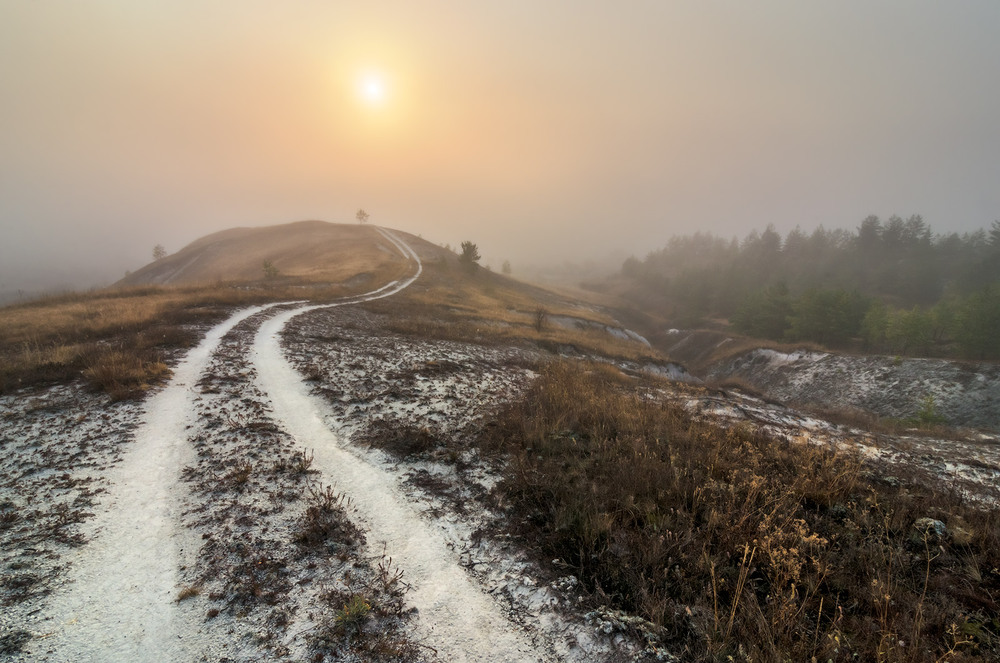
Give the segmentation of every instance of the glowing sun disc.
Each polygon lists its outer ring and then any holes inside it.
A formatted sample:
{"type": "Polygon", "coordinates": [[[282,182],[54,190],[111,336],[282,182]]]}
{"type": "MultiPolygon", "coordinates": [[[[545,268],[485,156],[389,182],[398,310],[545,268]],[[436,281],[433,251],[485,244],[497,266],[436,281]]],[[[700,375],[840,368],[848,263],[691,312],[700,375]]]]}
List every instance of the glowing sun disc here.
{"type": "Polygon", "coordinates": [[[385,81],[382,77],[376,74],[366,74],[360,79],[358,91],[360,96],[363,101],[370,105],[381,105],[385,100],[387,92],[385,81]]]}

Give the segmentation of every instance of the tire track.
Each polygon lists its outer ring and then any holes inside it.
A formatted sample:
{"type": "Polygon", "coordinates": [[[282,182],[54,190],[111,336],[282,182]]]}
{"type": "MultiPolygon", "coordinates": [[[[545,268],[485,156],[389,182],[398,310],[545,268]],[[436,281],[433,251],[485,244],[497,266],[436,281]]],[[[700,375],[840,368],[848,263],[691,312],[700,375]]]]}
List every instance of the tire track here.
{"type": "MultiPolygon", "coordinates": [[[[499,606],[470,579],[440,533],[423,519],[397,487],[393,476],[350,451],[325,423],[326,407],[322,400],[311,395],[301,377],[285,358],[280,346],[280,334],[287,322],[298,315],[324,306],[308,306],[280,313],[262,324],[255,339],[252,356],[260,387],[273,406],[275,420],[305,448],[313,450],[317,469],[351,498],[352,507],[368,530],[369,544],[377,548],[384,544],[386,552],[405,573],[411,587],[406,600],[419,611],[418,630],[423,641],[435,649],[442,660],[479,662],[484,661],[537,661],[543,658],[502,614],[499,606]]],[[[416,280],[422,269],[419,259],[410,247],[392,233],[379,228],[380,232],[406,256],[417,262],[416,275],[369,296],[359,298],[349,303],[358,303],[396,294],[416,280]]]]}
{"type": "Polygon", "coordinates": [[[91,661],[154,661],[190,659],[194,639],[201,630],[200,619],[175,601],[183,555],[192,553],[186,531],[181,526],[180,470],[191,453],[185,431],[193,411],[192,390],[222,337],[242,320],[271,306],[258,306],[238,312],[209,331],[199,345],[188,353],[176,368],[168,385],[145,402],[143,419],[133,443],[118,466],[110,473],[111,485],[105,506],[92,524],[93,540],[72,560],[71,587],[65,594],[54,596],[49,611],[50,631],[32,640],[25,649],[34,660],[86,662],[91,661]]]}
{"type": "MultiPolygon", "coordinates": [[[[187,661],[197,659],[211,643],[227,640],[197,609],[176,600],[182,579],[181,569],[194,562],[199,544],[196,533],[183,526],[181,513],[186,495],[180,472],[195,456],[188,439],[195,412],[195,388],[224,336],[250,317],[281,303],[243,309],[215,327],[181,360],[167,386],[144,403],[142,422],[122,462],[109,473],[110,488],[102,509],[89,527],[92,541],[71,561],[70,584],[66,592],[53,596],[40,632],[23,650],[32,661],[187,661]]],[[[311,310],[354,304],[393,296],[412,284],[422,273],[422,263],[414,250],[390,229],[373,228],[416,267],[411,276],[391,282],[371,292],[332,304],[301,306],[278,314],[260,326],[250,352],[262,390],[274,407],[276,420],[304,448],[315,449],[316,468],[351,496],[356,512],[368,527],[373,547],[383,543],[412,586],[407,601],[419,610],[419,634],[445,658],[457,661],[540,660],[523,635],[504,617],[495,602],[472,582],[439,532],[425,522],[397,488],[393,477],[347,450],[323,422],[324,403],[310,396],[302,379],[282,355],[278,336],[289,319],[311,310]]]]}

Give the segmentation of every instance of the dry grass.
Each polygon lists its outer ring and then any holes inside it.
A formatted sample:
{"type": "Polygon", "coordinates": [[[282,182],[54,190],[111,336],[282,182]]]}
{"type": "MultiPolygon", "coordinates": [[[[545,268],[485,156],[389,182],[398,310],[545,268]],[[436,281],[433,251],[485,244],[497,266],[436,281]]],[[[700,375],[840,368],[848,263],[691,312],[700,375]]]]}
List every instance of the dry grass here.
{"type": "Polygon", "coordinates": [[[428,265],[420,282],[398,296],[364,305],[371,310],[392,316],[387,327],[399,333],[426,338],[493,344],[532,346],[556,353],[581,353],[638,361],[665,361],[663,353],[634,341],[612,336],[597,325],[615,325],[615,321],[603,312],[579,306],[550,292],[481,270],[473,276],[455,267],[446,267],[439,263],[428,265]],[[575,318],[590,324],[583,328],[569,328],[552,323],[554,317],[575,318]],[[539,325],[539,311],[544,311],[544,317],[539,325]]]}
{"type": "Polygon", "coordinates": [[[167,378],[171,371],[164,362],[156,360],[149,361],[135,354],[120,350],[111,350],[97,355],[83,372],[83,376],[88,380],[95,389],[108,393],[114,401],[124,400],[140,396],[153,385],[167,378]]]}
{"type": "MultiPolygon", "coordinates": [[[[0,317],[0,394],[23,387],[60,382],[85,376],[95,388],[106,389],[115,399],[140,396],[144,389],[166,375],[164,363],[168,352],[194,344],[200,334],[196,328],[222,320],[233,308],[266,302],[308,299],[323,302],[371,288],[370,283],[355,287],[325,284],[287,283],[280,286],[265,284],[219,284],[201,287],[141,287],[66,294],[3,308],[0,317]]],[[[373,274],[374,284],[382,283],[390,274],[373,274]]]]}
{"type": "Polygon", "coordinates": [[[311,486],[307,490],[307,507],[294,534],[294,541],[304,548],[313,548],[322,547],[334,550],[345,547],[350,548],[363,543],[365,539],[364,534],[347,516],[346,510],[349,506],[349,501],[344,494],[335,492],[332,486],[311,486]]]}
{"type": "Polygon", "coordinates": [[[175,253],[132,273],[123,282],[130,284],[167,283],[174,285],[196,285],[226,281],[251,282],[267,277],[277,281],[295,279],[313,282],[333,283],[346,282],[353,278],[372,279],[379,275],[387,275],[391,281],[405,276],[413,268],[374,227],[355,224],[331,224],[315,220],[267,227],[234,228],[206,236],[175,253]],[[272,267],[270,274],[264,273],[265,262],[272,267]]]}
{"type": "MultiPolygon", "coordinates": [[[[174,255],[162,259],[133,274],[127,281],[142,284],[168,277],[182,267],[183,282],[200,285],[121,287],[88,293],[71,293],[3,308],[0,317],[0,394],[23,387],[87,377],[95,387],[107,390],[115,398],[133,398],[166,374],[164,364],[170,351],[193,344],[198,335],[195,327],[218,321],[235,307],[275,301],[304,300],[322,302],[371,290],[411,273],[413,266],[373,228],[304,222],[266,228],[234,229],[206,237],[174,255]],[[260,266],[270,261],[281,275],[266,280],[260,266]],[[224,283],[222,277],[240,281],[224,283]]],[[[427,253],[442,251],[411,237],[427,253]]]]}
{"type": "Polygon", "coordinates": [[[359,583],[348,574],[343,587],[324,592],[320,597],[331,609],[331,614],[320,621],[310,639],[312,647],[318,656],[313,660],[326,660],[326,655],[349,653],[353,660],[369,661],[373,663],[406,662],[423,660],[430,661],[437,660],[432,651],[417,644],[407,632],[406,625],[410,615],[404,602],[404,597],[408,587],[404,581],[402,572],[392,564],[392,559],[383,557],[373,578],[368,583],[359,583]]]}
{"type": "Polygon", "coordinates": [[[971,508],[947,490],[878,482],[855,455],[771,438],[746,425],[726,429],[693,420],[679,408],[644,397],[616,371],[587,364],[559,362],[548,365],[530,392],[488,428],[482,444],[511,458],[500,491],[522,536],[536,548],[543,563],[556,558],[581,580],[596,601],[637,613],[660,627],[662,639],[689,661],[988,661],[1000,656],[1000,514],[971,508]],[[914,527],[925,516],[944,522],[951,532],[943,538],[914,527]]]}
{"type": "Polygon", "coordinates": [[[792,402],[789,405],[802,412],[811,414],[830,423],[873,433],[897,436],[908,435],[947,440],[965,440],[969,438],[970,430],[942,423],[923,421],[918,417],[907,419],[884,417],[858,408],[824,406],[811,403],[792,402]]]}
{"type": "MultiPolygon", "coordinates": [[[[237,284],[218,283],[208,286],[147,286],[111,289],[89,293],[71,293],[3,308],[0,318],[0,393],[83,377],[116,399],[139,397],[149,387],[165,377],[170,352],[194,344],[199,334],[196,328],[219,321],[235,307],[276,301],[303,300],[322,302],[367,291],[409,273],[413,266],[370,240],[371,228],[357,231],[358,237],[340,244],[336,277],[344,279],[339,286],[310,280],[330,273],[308,272],[301,261],[302,280],[286,278],[237,284]],[[355,243],[368,248],[348,251],[355,243]]],[[[402,295],[369,304],[373,309],[394,312],[397,331],[426,337],[471,340],[487,343],[529,343],[557,352],[568,349],[638,360],[663,358],[658,353],[633,342],[621,340],[599,330],[566,329],[553,324],[538,325],[538,310],[545,310],[547,316],[572,316],[600,324],[614,323],[606,315],[570,302],[549,292],[480,270],[471,276],[443,257],[426,265],[424,278],[402,295]]],[[[424,247],[422,240],[410,239],[424,247]]]]}

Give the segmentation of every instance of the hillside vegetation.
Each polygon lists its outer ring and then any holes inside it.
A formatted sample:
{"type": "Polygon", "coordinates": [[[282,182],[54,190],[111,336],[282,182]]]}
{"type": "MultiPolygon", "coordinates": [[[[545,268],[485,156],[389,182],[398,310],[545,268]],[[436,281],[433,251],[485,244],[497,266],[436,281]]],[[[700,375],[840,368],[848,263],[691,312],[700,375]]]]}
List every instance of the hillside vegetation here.
{"type": "MultiPolygon", "coordinates": [[[[403,276],[409,265],[374,228],[316,221],[249,229],[239,228],[206,236],[177,253],[147,265],[111,288],[83,293],[68,293],[3,307],[0,317],[0,393],[83,377],[96,387],[118,399],[135,398],[170,373],[165,361],[172,351],[192,345],[206,326],[222,319],[236,307],[276,301],[308,300],[322,302],[374,289],[403,276]],[[278,270],[278,274],[264,274],[265,260],[278,270]]],[[[408,240],[423,256],[436,257],[445,250],[408,235],[408,240]]]]}
{"type": "Polygon", "coordinates": [[[779,341],[812,341],[828,347],[923,356],[957,356],[975,359],[1000,359],[1000,240],[1000,222],[994,222],[989,232],[935,234],[922,217],[880,219],[871,215],[853,232],[820,228],[808,235],[796,228],[783,238],[770,226],[762,232],[753,231],[740,242],[700,233],[690,236],[678,236],[643,259],[629,258],[617,280],[591,286],[621,294],[647,311],[660,315],[676,328],[726,324],[741,334],[779,341]]]}
{"type": "Polygon", "coordinates": [[[420,337],[498,345],[513,345],[543,350],[548,353],[581,355],[588,354],[639,362],[667,362],[666,355],[647,345],[609,333],[608,328],[617,330],[619,323],[606,312],[563,295],[478,268],[470,271],[453,256],[425,263],[424,275],[416,283],[398,296],[367,303],[362,307],[391,316],[390,327],[397,332],[420,337]]]}
{"type": "MultiPolygon", "coordinates": [[[[449,518],[489,518],[475,536],[517,542],[546,578],[565,582],[564,609],[589,615],[647,645],[648,660],[893,662],[990,661],[1000,656],[1000,513],[932,475],[901,465],[885,465],[833,443],[812,444],[808,433],[771,434],[752,417],[736,423],[685,402],[709,399],[738,412],[726,390],[679,384],[647,374],[670,359],[623,329],[607,310],[485,270],[448,251],[407,236],[424,263],[419,279],[393,296],[315,312],[285,336],[285,352],[297,353],[301,376],[339,407],[347,424],[364,433],[350,443],[380,447],[403,457],[430,458],[461,486],[470,480],[480,501],[465,499],[449,518]],[[493,377],[520,374],[523,386],[483,405],[468,385],[483,382],[489,364],[493,377]],[[451,433],[443,393],[476,415],[451,433]],[[420,397],[420,383],[461,371],[465,382],[420,397]],[[499,348],[495,365],[468,348],[499,348]],[[433,415],[418,426],[410,398],[433,415]],[[488,487],[473,480],[488,474],[488,487]]],[[[193,286],[134,286],[7,307],[0,318],[1,387],[7,391],[82,378],[114,399],[141,397],[170,371],[169,364],[208,327],[238,307],[273,301],[327,302],[389,284],[415,268],[364,228],[344,227],[344,236],[338,268],[273,255],[273,265],[300,270],[299,276],[257,275],[243,282],[193,286]],[[324,268],[339,281],[313,280],[324,268]]],[[[261,322],[248,320],[215,358],[215,375],[201,380],[199,397],[219,410],[198,415],[207,435],[226,435],[232,454],[211,461],[220,445],[203,444],[199,482],[208,509],[227,510],[237,501],[219,495],[274,487],[273,475],[297,466],[295,482],[303,483],[313,458],[286,445],[283,463],[251,455],[274,453],[257,440],[287,434],[265,416],[267,402],[255,403],[249,350],[261,322]]],[[[729,300],[723,289],[739,280],[739,269],[765,266],[750,259],[764,238],[738,244],[698,235],[678,240],[663,251],[688,262],[677,266],[658,254],[628,264],[623,284],[632,298],[646,297],[676,319],[736,314],[754,298],[754,282],[743,285],[744,300],[729,300]],[[688,310],[682,283],[700,273],[709,279],[709,308],[688,310]],[[704,245],[705,255],[682,249],[704,245]]],[[[212,556],[208,579],[249,578],[231,589],[250,605],[268,603],[272,580],[286,571],[244,541],[263,535],[256,520],[234,509],[240,528],[205,533],[230,542],[243,556],[212,556]]],[[[982,262],[947,283],[937,302],[924,302],[918,313],[951,301],[969,316],[967,301],[990,289],[967,274],[984,274],[993,263],[982,262]]],[[[900,292],[861,292],[846,271],[829,283],[877,310],[897,311],[909,303],[900,292]]],[[[756,284],[775,289],[796,262],[795,242],[768,237],[774,265],[756,284]]],[[[792,304],[785,323],[811,310],[798,303],[810,294],[809,267],[802,264],[802,283],[784,290],[792,304]]],[[[819,232],[816,242],[849,256],[860,250],[855,236],[819,232]]],[[[240,251],[245,237],[242,230],[190,245],[240,251]]],[[[317,225],[285,225],[286,245],[308,244],[317,225]]],[[[297,547],[321,549],[332,537],[325,526],[298,538],[297,547]]],[[[351,645],[342,628],[323,631],[324,652],[351,645]]],[[[934,346],[942,351],[967,350],[957,336],[934,346]]],[[[353,595],[333,594],[329,601],[344,614],[353,595]]],[[[968,250],[993,250],[984,240],[958,239],[968,250]]],[[[327,491],[330,513],[343,497],[327,491]]],[[[940,252],[943,240],[930,238],[927,250],[940,252]]],[[[273,626],[283,642],[287,620],[273,626]]],[[[437,486],[421,463],[425,486],[437,486]]],[[[355,553],[343,547],[341,563],[355,553]]]]}
{"type": "Polygon", "coordinates": [[[595,602],[641,616],[653,624],[652,633],[684,661],[987,661],[1000,655],[997,595],[1000,589],[1000,513],[967,505],[945,485],[920,486],[871,471],[856,453],[771,437],[750,425],[724,427],[697,419],[655,396],[661,385],[637,383],[607,365],[557,361],[542,367],[542,375],[523,399],[507,408],[483,434],[484,447],[509,457],[498,497],[507,506],[513,530],[559,573],[578,576],[595,602]]]}
{"type": "MultiPolygon", "coordinates": [[[[214,284],[220,282],[254,282],[262,279],[281,280],[295,279],[300,282],[344,283],[352,280],[363,285],[374,283],[376,277],[393,279],[402,277],[407,266],[373,226],[356,224],[336,224],[320,221],[303,221],[294,223],[262,227],[230,229],[208,235],[130,274],[119,282],[119,286],[214,284]]],[[[440,249],[413,237],[414,245],[424,251],[440,249]]]]}

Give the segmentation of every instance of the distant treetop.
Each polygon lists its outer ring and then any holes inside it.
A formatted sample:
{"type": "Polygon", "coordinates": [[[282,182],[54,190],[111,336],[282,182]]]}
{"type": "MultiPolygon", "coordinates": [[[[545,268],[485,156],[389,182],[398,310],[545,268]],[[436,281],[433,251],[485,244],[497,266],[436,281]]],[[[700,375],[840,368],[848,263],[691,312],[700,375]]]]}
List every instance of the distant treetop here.
{"type": "Polygon", "coordinates": [[[762,232],[753,230],[743,240],[722,238],[706,233],[672,237],[663,248],[651,252],[642,260],[632,257],[625,261],[620,274],[635,281],[672,325],[693,327],[727,321],[740,333],[786,341],[810,340],[826,345],[905,354],[963,355],[974,358],[1000,358],[1000,225],[1000,221],[976,232],[936,234],[919,214],[904,218],[894,215],[886,220],[868,215],[854,231],[817,229],[808,235],[797,227],[783,239],[771,225],[762,232]]]}

